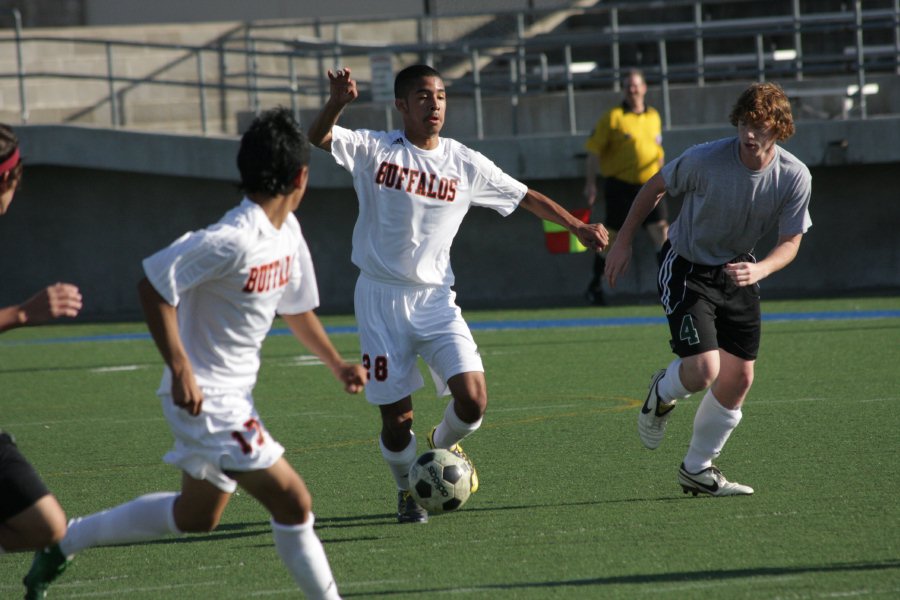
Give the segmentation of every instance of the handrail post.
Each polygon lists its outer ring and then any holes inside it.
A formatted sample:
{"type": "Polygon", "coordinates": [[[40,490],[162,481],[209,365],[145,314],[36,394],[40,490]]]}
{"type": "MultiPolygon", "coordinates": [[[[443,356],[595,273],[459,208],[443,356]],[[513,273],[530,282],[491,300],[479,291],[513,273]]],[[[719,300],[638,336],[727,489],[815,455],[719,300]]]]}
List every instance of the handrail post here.
{"type": "Polygon", "coordinates": [[[208,133],[207,111],[204,69],[202,53],[202,49],[198,49],[196,54],[197,60],[198,93],[199,99],[199,105],[201,120],[201,129],[204,136],[208,133]]]}
{"type": "Polygon", "coordinates": [[[473,78],[473,94],[476,135],[476,139],[480,140],[484,139],[483,111],[479,65],[479,56],[477,48],[471,49],[471,59],[473,78]]]}
{"type": "Polygon", "coordinates": [[[695,56],[697,72],[697,85],[701,87],[705,86],[705,66],[702,20],[702,7],[700,1],[694,3],[695,51],[695,56]]]}
{"type": "Polygon", "coordinates": [[[671,114],[669,90],[668,73],[666,46],[666,40],[661,38],[658,42],[661,82],[663,102],[664,126],[665,131],[671,129],[671,114]]]}
{"type": "Polygon", "coordinates": [[[611,29],[613,36],[611,54],[611,64],[613,71],[613,91],[621,91],[620,53],[618,31],[618,10],[615,6],[610,9],[611,29]]]}
{"type": "Polygon", "coordinates": [[[857,63],[857,74],[859,90],[859,102],[861,118],[867,119],[867,104],[865,90],[865,79],[864,52],[862,22],[862,13],[861,0],[855,0],[854,4],[855,18],[856,51],[857,63]]]}
{"type": "Polygon", "coordinates": [[[114,129],[118,128],[120,124],[118,101],[116,96],[114,70],[112,48],[112,41],[104,42],[106,54],[107,68],[107,78],[109,94],[111,124],[114,129]]]}
{"type": "Polygon", "coordinates": [[[800,0],[793,0],[794,35],[794,49],[796,53],[795,67],[796,69],[795,80],[800,81],[804,80],[803,69],[802,38],[801,31],[801,21],[800,0]]]}
{"type": "Polygon", "coordinates": [[[14,22],[16,46],[17,70],[18,89],[20,106],[20,117],[24,125],[28,122],[29,114],[27,105],[22,40],[22,23],[21,12],[15,8],[10,9],[13,16],[14,22]]]}
{"type": "Polygon", "coordinates": [[[566,44],[564,48],[564,52],[566,72],[566,96],[569,125],[569,130],[570,134],[574,135],[577,129],[574,93],[574,86],[572,70],[572,53],[570,44],[566,44]]]}
{"type": "Polygon", "coordinates": [[[757,81],[761,83],[765,81],[765,57],[763,41],[763,35],[758,33],[755,37],[756,54],[757,62],[757,81]]]}

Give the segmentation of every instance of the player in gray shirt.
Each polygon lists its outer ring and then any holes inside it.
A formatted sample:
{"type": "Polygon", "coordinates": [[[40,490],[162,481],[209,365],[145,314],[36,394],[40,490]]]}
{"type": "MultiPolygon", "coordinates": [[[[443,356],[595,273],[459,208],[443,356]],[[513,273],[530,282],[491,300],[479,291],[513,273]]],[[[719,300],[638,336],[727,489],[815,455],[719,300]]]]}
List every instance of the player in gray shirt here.
{"type": "Polygon", "coordinates": [[[696,412],[691,443],[677,476],[684,491],[719,496],[753,494],[752,487],[728,481],[713,463],[741,419],[741,407],[753,382],[754,366],[759,349],[761,322],[758,281],[787,266],[796,257],[802,237],[812,224],[808,210],[811,192],[811,176],[805,164],[775,143],[789,138],[794,132],[790,103],[779,85],[757,82],[743,92],[732,109],[730,122],[737,127],[737,136],[693,146],[651,178],[641,189],[607,258],[605,273],[612,287],[631,262],[633,236],[645,218],[663,196],[684,201],[680,214],[670,228],[657,283],[670,327],[672,350],[678,357],[652,377],[649,393],[638,417],[638,432],[645,447],[655,450],[663,440],[666,424],[678,399],[702,390],[707,390],[696,412]],[[778,237],[775,247],[759,262],[752,253],[761,237],[777,225],[778,237]]]}

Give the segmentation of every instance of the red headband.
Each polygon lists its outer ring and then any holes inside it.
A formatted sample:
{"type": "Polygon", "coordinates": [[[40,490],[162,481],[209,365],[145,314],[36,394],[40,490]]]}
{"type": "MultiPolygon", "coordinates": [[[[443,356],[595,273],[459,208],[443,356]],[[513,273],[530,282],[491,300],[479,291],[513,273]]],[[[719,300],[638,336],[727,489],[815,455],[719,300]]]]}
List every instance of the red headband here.
{"type": "Polygon", "coordinates": [[[17,166],[20,160],[20,153],[17,147],[10,156],[4,161],[0,163],[0,175],[4,174],[17,166]]]}

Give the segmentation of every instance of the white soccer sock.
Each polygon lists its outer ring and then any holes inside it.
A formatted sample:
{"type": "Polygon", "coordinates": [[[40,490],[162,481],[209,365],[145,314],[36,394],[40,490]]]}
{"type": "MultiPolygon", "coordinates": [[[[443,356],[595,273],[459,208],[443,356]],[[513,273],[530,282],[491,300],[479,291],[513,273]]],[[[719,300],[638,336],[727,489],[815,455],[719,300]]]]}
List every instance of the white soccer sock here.
{"type": "Polygon", "coordinates": [[[444,411],[444,417],[435,430],[433,442],[437,448],[450,448],[470,434],[477,430],[481,426],[483,419],[479,418],[475,423],[467,423],[461,420],[455,411],[454,405],[455,401],[451,399],[444,411]]]}
{"type": "Polygon", "coordinates": [[[314,600],[340,600],[335,581],[323,547],[313,528],[315,516],[310,512],[307,522],[297,525],[284,525],[271,520],[276,549],[282,561],[307,598],[314,600]]]}
{"type": "Polygon", "coordinates": [[[661,401],[666,404],[679,399],[686,398],[692,393],[684,387],[681,381],[679,372],[682,362],[682,358],[677,358],[668,365],[665,376],[659,382],[657,388],[658,395],[661,401]]]}
{"type": "Polygon", "coordinates": [[[131,501],[104,511],[70,521],[66,535],[59,545],[64,555],[71,556],[89,547],[141,541],[156,539],[170,533],[181,533],[176,526],[173,511],[175,499],[180,495],[175,492],[163,492],[142,496],[131,501]]]}
{"type": "Polygon", "coordinates": [[[394,452],[386,448],[380,435],[378,439],[381,452],[395,480],[399,490],[409,490],[409,472],[410,468],[417,457],[417,443],[415,434],[411,431],[411,439],[406,448],[398,452],[394,452]]]}
{"type": "Polygon", "coordinates": [[[738,425],[742,417],[742,412],[739,408],[735,410],[730,410],[721,405],[710,389],[704,396],[697,410],[694,420],[693,433],[688,452],[684,460],[684,467],[688,472],[696,473],[711,466],[714,459],[718,456],[731,434],[738,425]]]}

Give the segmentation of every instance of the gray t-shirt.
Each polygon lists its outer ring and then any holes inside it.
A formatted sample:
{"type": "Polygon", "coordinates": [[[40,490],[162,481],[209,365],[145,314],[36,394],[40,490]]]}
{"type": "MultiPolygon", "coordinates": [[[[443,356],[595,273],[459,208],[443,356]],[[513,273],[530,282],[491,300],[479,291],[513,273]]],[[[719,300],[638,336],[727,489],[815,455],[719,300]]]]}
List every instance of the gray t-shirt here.
{"type": "Polygon", "coordinates": [[[763,170],[755,171],[745,166],[739,159],[739,138],[731,137],[691,147],[661,170],[669,200],[683,200],[681,212],[669,230],[669,238],[676,253],[692,262],[705,265],[721,265],[744,253],[751,253],[759,239],[777,224],[779,236],[805,233],[812,224],[808,209],[811,192],[811,176],[807,167],[797,158],[777,145],[774,159],[763,170]]]}

